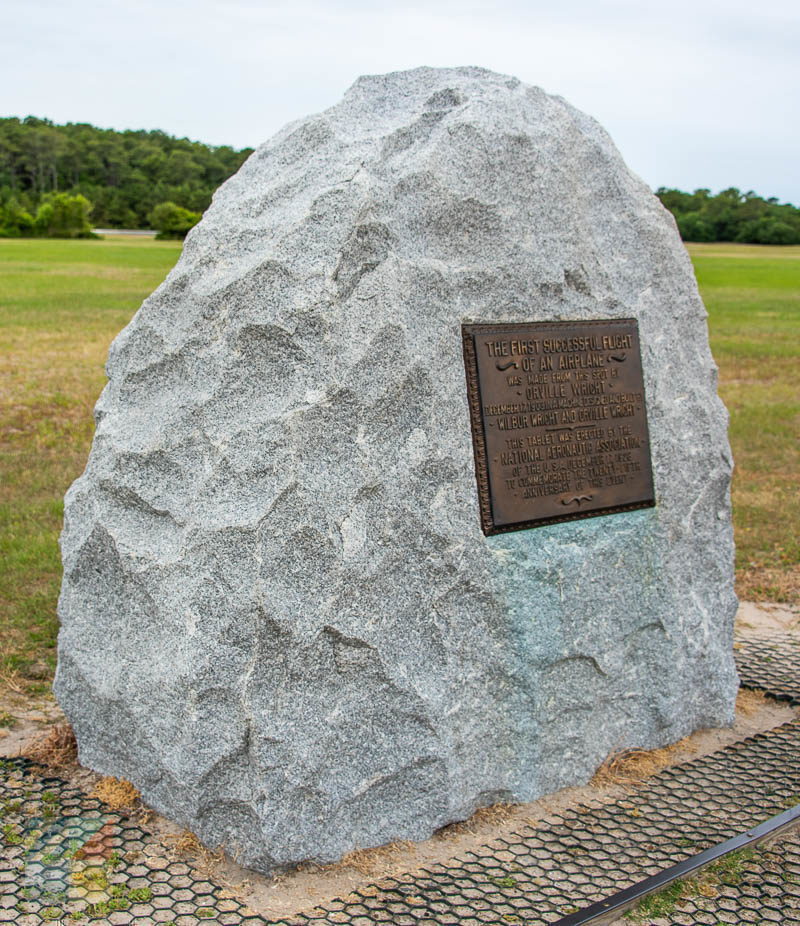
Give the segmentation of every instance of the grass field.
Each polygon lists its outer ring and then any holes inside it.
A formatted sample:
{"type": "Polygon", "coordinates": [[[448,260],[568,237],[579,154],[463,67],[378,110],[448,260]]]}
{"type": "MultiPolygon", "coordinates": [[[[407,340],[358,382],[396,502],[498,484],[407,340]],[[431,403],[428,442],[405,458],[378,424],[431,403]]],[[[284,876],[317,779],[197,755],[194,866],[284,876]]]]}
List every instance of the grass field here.
{"type": "Polygon", "coordinates": [[[56,606],[60,580],[58,541],[65,490],[83,469],[93,430],[92,408],[104,384],[103,367],[110,340],[125,325],[142,300],[162,280],[181,252],[179,243],[115,238],[101,241],[0,240],[0,558],[3,567],[0,582],[0,672],[14,684],[14,677],[32,693],[47,688],[55,662],[56,606]]]}
{"type": "Polygon", "coordinates": [[[720,392],[730,412],[730,437],[736,464],[733,486],[734,523],[737,548],[737,590],[742,598],[800,602],[800,246],[782,247],[707,244],[688,246],[708,312],[711,347],[720,369],[720,392]]]}
{"type": "MultiPolygon", "coordinates": [[[[56,241],[0,240],[0,558],[3,562],[0,589],[0,671],[8,683],[33,693],[46,691],[55,661],[56,606],[60,577],[58,542],[65,490],[84,467],[92,432],[91,410],[104,382],[103,366],[109,343],[145,297],[160,282],[179,256],[179,243],[113,238],[102,241],[56,241]]],[[[721,392],[732,414],[731,435],[737,466],[734,491],[738,583],[744,598],[800,601],[798,526],[800,522],[800,388],[800,247],[774,248],[747,246],[696,245],[690,248],[710,317],[712,347],[721,369],[721,392]]]]}

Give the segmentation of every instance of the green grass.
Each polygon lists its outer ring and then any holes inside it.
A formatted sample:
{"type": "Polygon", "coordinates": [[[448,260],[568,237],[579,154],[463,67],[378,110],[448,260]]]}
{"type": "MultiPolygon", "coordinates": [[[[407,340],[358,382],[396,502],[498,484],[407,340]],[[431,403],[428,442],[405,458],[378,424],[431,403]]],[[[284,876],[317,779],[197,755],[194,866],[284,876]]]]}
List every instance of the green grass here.
{"type": "Polygon", "coordinates": [[[636,924],[646,924],[653,919],[671,917],[681,907],[682,901],[693,898],[704,897],[713,900],[723,885],[735,886],[741,883],[746,870],[746,863],[756,856],[757,850],[752,848],[744,848],[730,853],[700,871],[695,878],[675,881],[663,889],[647,896],[634,908],[623,914],[625,918],[636,924]]]}
{"type": "Polygon", "coordinates": [[[800,457],[800,247],[773,247],[711,244],[689,246],[703,298],[708,309],[711,347],[720,369],[720,392],[731,414],[730,437],[736,463],[733,486],[734,519],[737,547],[737,581],[742,597],[788,601],[800,600],[800,457]]]}
{"type": "MultiPolygon", "coordinates": [[[[144,299],[161,282],[180,254],[180,243],[112,238],[102,241],[0,240],[0,561],[0,674],[13,674],[32,694],[44,690],[55,662],[56,603],[60,579],[58,538],[66,489],[84,468],[92,433],[92,408],[105,382],[103,367],[109,343],[144,299]]],[[[740,589],[747,597],[798,600],[798,562],[800,407],[798,376],[800,343],[800,247],[777,248],[729,245],[692,245],[690,251],[709,312],[712,347],[721,369],[721,392],[732,414],[731,437],[737,466],[734,485],[734,509],[740,589]]]]}
{"type": "Polygon", "coordinates": [[[56,604],[60,579],[60,561],[57,540],[63,513],[63,494],[84,467],[93,429],[92,409],[105,381],[103,369],[110,340],[125,325],[141,302],[163,279],[180,253],[180,243],[116,238],[102,241],[0,240],[0,509],[0,654],[0,671],[7,676],[18,672],[32,693],[43,686],[37,680],[49,677],[55,662],[56,604]]]}

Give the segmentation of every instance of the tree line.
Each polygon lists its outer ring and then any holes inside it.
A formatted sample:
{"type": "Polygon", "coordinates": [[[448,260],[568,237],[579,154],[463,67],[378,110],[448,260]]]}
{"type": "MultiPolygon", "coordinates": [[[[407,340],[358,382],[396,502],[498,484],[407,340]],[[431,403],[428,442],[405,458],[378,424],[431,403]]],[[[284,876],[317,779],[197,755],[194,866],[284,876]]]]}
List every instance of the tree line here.
{"type": "Polygon", "coordinates": [[[153,211],[160,206],[170,206],[155,215],[178,227],[177,235],[185,232],[207,207],[216,188],[240,167],[253,149],[237,150],[229,146],[211,146],[171,136],[161,131],[101,129],[85,123],[54,124],[49,120],[30,116],[26,118],[0,118],[0,234],[59,234],[71,237],[90,234],[89,216],[94,227],[150,228],[153,211]],[[85,214],[86,222],[76,220],[69,235],[63,224],[54,226],[51,212],[85,214]]]}
{"type": "Polygon", "coordinates": [[[800,243],[800,209],[790,204],[780,204],[776,198],[765,199],[751,191],[744,193],[735,188],[729,188],[714,195],[707,189],[699,189],[691,193],[661,187],[656,194],[662,203],[674,215],[682,240],[696,242],[735,242],[780,245],[800,243]]]}
{"type": "MultiPolygon", "coordinates": [[[[101,129],[85,123],[54,124],[49,119],[0,117],[0,235],[36,235],[67,237],[91,236],[91,226],[117,228],[157,228],[163,237],[182,237],[195,224],[209,204],[214,190],[239,168],[253,150],[210,145],[173,137],[161,131],[101,129]]],[[[800,244],[800,208],[731,187],[715,195],[705,188],[690,193],[661,187],[656,194],[674,216],[684,241],[730,241],[766,244],[800,244]]]]}

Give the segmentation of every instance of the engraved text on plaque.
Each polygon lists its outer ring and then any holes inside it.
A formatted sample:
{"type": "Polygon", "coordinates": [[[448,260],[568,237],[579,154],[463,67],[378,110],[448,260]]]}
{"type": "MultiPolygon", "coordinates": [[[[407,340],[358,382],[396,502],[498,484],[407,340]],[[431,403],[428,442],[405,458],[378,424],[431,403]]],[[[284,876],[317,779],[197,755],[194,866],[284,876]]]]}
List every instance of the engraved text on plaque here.
{"type": "Polygon", "coordinates": [[[637,321],[633,319],[598,320],[462,326],[482,525],[487,534],[653,506],[654,494],[637,321]]]}

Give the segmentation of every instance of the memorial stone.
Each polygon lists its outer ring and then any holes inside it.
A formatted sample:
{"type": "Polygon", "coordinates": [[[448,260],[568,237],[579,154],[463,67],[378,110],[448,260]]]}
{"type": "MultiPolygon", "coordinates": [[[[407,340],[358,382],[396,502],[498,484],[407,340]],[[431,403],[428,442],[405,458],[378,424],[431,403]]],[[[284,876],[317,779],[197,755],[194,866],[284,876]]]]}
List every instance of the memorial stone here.
{"type": "Polygon", "coordinates": [[[336,107],[289,125],[264,145],[220,188],[174,269],[112,344],[90,460],[66,498],[56,694],[77,734],[81,762],[98,771],[132,780],[149,804],[248,865],[265,872],[399,839],[419,839],[493,801],[523,801],[587,780],[609,752],[664,746],[701,727],[731,723],[737,682],[732,660],[733,588],[729,483],[732,465],[701,299],[674,222],[595,121],[544,91],[483,69],[424,69],[359,79],[336,107]]]}

